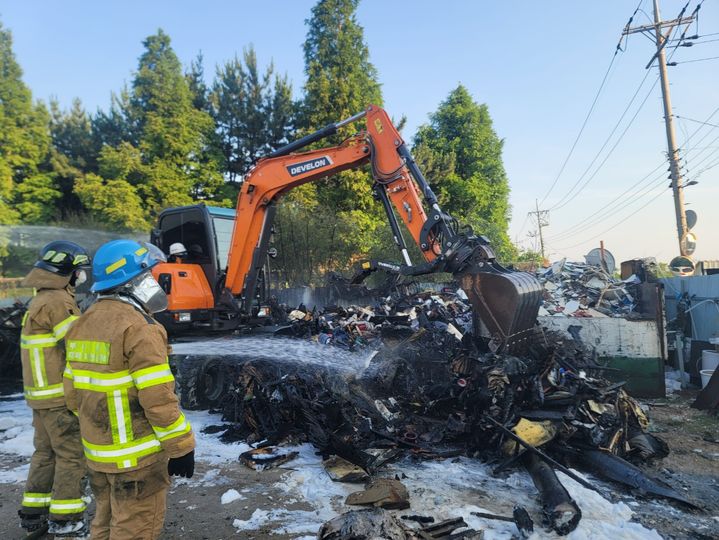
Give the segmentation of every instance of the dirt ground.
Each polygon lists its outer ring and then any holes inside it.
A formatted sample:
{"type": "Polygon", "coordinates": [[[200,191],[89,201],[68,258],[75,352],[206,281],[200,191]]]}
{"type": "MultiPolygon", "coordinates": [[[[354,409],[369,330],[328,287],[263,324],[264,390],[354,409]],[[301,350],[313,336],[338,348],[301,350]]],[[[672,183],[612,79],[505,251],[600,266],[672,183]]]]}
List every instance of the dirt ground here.
{"type": "MultiPolygon", "coordinates": [[[[271,486],[280,480],[284,470],[271,470],[260,472],[252,471],[239,464],[221,469],[219,475],[213,474],[218,468],[199,463],[192,482],[174,479],[168,497],[168,507],[162,540],[180,539],[205,540],[217,540],[234,538],[285,540],[299,535],[281,535],[267,531],[253,531],[253,534],[239,533],[232,525],[234,519],[247,520],[257,508],[275,508],[281,504],[284,494],[271,486]],[[241,493],[245,498],[224,505],[220,503],[221,496],[229,489],[244,490],[250,488],[249,492],[241,493]],[[212,472],[205,483],[208,471],[212,472]]],[[[0,484],[0,538],[11,540],[25,538],[19,526],[17,516],[18,503],[22,497],[23,483],[0,484]]],[[[19,465],[28,460],[15,456],[1,455],[4,466],[13,463],[19,465]]],[[[286,506],[293,509],[311,509],[308,505],[289,501],[286,506]]],[[[94,513],[94,506],[90,505],[89,514],[94,513]]]]}
{"type": "MultiPolygon", "coordinates": [[[[654,473],[704,506],[704,511],[692,511],[664,501],[646,499],[639,494],[629,494],[618,486],[611,486],[617,500],[627,501],[637,496],[631,504],[637,520],[647,527],[656,529],[664,538],[683,538],[712,539],[719,538],[719,418],[688,407],[696,393],[687,392],[669,398],[646,402],[654,431],[668,442],[672,453],[653,469],[654,473]]],[[[281,490],[283,470],[253,471],[236,462],[220,468],[199,463],[193,480],[174,480],[168,499],[168,508],[163,539],[219,539],[236,538],[282,540],[302,536],[277,534],[269,529],[249,532],[239,531],[232,525],[235,519],[247,520],[256,509],[269,509],[281,506],[299,510],[313,510],[309,505],[290,498],[281,490]],[[228,504],[220,504],[220,497],[229,489],[236,489],[243,497],[228,504]]],[[[22,494],[23,483],[0,484],[0,538],[24,538],[17,524],[17,506],[22,494]]],[[[27,462],[27,458],[10,455],[0,455],[3,468],[14,468],[27,462]]]]}

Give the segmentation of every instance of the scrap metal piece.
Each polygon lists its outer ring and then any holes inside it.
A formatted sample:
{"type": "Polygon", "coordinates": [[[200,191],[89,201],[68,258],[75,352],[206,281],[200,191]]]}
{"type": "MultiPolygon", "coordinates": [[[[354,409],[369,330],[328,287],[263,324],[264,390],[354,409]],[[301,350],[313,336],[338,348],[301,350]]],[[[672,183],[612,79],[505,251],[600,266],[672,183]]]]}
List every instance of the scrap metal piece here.
{"type": "Polygon", "coordinates": [[[601,491],[590,483],[559,463],[555,460],[540,450],[525,441],[503,425],[487,415],[483,417],[501,429],[504,433],[527,449],[531,455],[535,455],[554,467],[561,471],[565,474],[585,487],[601,494],[601,491]]]}
{"type": "Polygon", "coordinates": [[[409,540],[402,524],[390,513],[378,508],[373,509],[353,510],[336,517],[322,525],[317,535],[318,540],[338,540],[361,539],[380,538],[390,540],[409,540]]]}
{"type": "Polygon", "coordinates": [[[649,476],[636,466],[615,455],[596,450],[586,449],[585,450],[572,452],[579,462],[588,467],[594,472],[609,479],[639,490],[645,493],[677,501],[694,508],[700,508],[674,489],[655,478],[649,476]]]}
{"type": "MultiPolygon", "coordinates": [[[[524,418],[520,418],[518,423],[512,429],[513,432],[527,443],[535,447],[541,446],[554,439],[557,433],[557,427],[550,421],[532,421],[524,418]]],[[[506,440],[501,450],[507,455],[512,455],[519,451],[524,451],[516,441],[512,440],[506,440]]]]}
{"type": "Polygon", "coordinates": [[[503,516],[489,513],[479,512],[469,512],[473,515],[485,519],[496,520],[514,523],[517,527],[521,538],[525,539],[530,537],[534,530],[534,525],[533,521],[524,507],[518,505],[514,507],[512,517],[503,516]]]}
{"type": "Polygon", "coordinates": [[[370,505],[386,509],[397,509],[402,510],[410,507],[408,490],[399,480],[383,478],[378,478],[373,480],[366,486],[364,490],[352,493],[346,499],[345,504],[350,505],[370,505]]]}
{"type": "Polygon", "coordinates": [[[536,454],[527,453],[524,460],[524,464],[540,494],[545,522],[551,529],[561,535],[565,535],[577,528],[582,516],[582,511],[559,480],[551,466],[544,462],[536,454]]]}
{"type": "Polygon", "coordinates": [[[300,454],[296,451],[284,453],[279,452],[277,447],[269,446],[253,449],[240,454],[240,458],[241,463],[249,468],[259,471],[277,467],[294,459],[300,454]]]}
{"type": "Polygon", "coordinates": [[[351,483],[362,483],[369,479],[368,473],[358,466],[338,456],[334,455],[323,462],[323,466],[330,477],[333,481],[351,483]]]}
{"type": "Polygon", "coordinates": [[[456,529],[467,526],[466,522],[461,517],[449,519],[430,525],[423,527],[423,531],[430,534],[434,538],[440,537],[450,533],[456,529]]]}

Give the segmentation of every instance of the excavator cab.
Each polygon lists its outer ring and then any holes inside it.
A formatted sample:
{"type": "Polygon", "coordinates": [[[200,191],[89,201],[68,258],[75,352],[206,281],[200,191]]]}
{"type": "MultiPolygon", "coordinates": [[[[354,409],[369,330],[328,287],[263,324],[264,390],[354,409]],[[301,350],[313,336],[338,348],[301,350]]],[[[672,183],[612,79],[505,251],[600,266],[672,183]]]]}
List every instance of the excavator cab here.
{"type": "Polygon", "coordinates": [[[159,264],[152,269],[153,275],[168,296],[168,310],[157,314],[157,318],[170,333],[178,333],[192,329],[230,330],[235,328],[242,322],[230,297],[226,298],[223,292],[231,238],[237,212],[233,209],[201,205],[168,208],[159,215],[157,226],[152,232],[151,241],[165,253],[170,254],[170,246],[179,243],[186,247],[186,255],[172,258],[170,262],[159,264]]]}

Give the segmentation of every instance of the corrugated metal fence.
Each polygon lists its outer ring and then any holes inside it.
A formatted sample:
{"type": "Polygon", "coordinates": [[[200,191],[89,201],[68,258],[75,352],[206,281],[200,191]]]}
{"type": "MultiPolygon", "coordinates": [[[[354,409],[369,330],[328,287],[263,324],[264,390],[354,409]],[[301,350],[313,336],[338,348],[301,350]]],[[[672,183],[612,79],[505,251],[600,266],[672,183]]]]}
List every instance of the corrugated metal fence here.
{"type": "Polygon", "coordinates": [[[692,339],[706,341],[714,337],[719,337],[719,275],[711,275],[707,276],[699,276],[664,278],[660,280],[665,286],[665,297],[667,321],[669,322],[676,318],[678,301],[685,295],[688,299],[693,331],[692,339]]]}

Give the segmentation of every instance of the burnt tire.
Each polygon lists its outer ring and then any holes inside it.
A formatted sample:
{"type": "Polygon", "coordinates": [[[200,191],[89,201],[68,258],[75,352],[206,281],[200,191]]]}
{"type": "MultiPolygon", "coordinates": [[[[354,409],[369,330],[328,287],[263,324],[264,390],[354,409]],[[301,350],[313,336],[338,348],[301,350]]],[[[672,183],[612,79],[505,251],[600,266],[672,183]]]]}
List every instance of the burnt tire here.
{"type": "Polygon", "coordinates": [[[177,388],[181,406],[186,409],[193,410],[209,409],[219,407],[230,385],[230,377],[226,366],[221,357],[215,357],[188,355],[181,357],[175,357],[173,362],[176,374],[177,388]]]}

